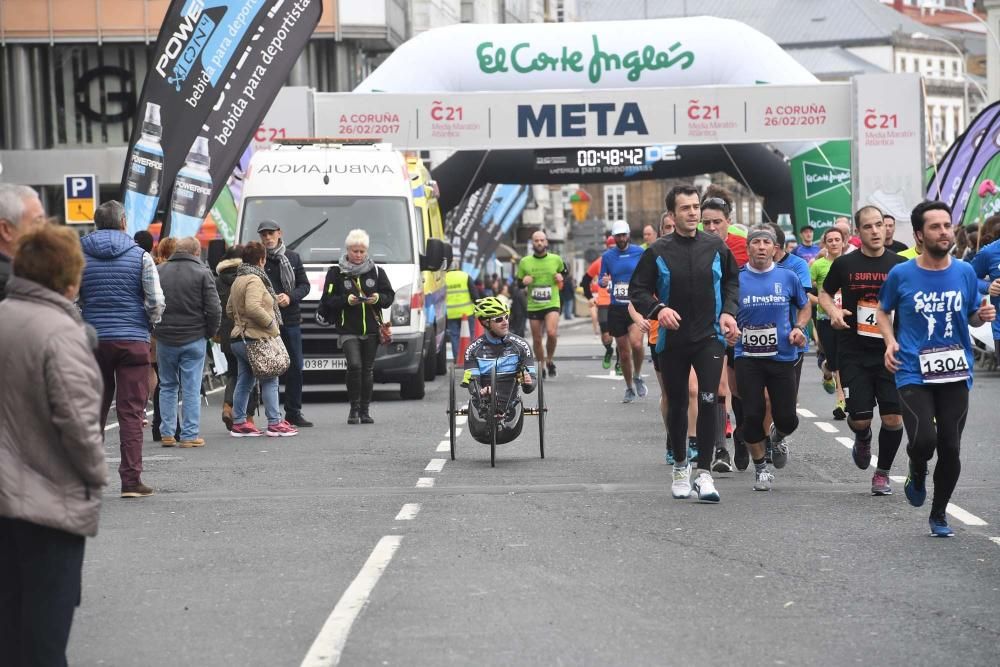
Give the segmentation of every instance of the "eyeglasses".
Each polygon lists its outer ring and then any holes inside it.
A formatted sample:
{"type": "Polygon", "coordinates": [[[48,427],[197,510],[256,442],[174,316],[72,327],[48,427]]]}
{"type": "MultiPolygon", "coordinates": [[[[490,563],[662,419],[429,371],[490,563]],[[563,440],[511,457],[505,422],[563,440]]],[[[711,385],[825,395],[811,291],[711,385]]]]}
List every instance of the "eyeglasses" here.
{"type": "Polygon", "coordinates": [[[490,318],[490,322],[498,324],[506,322],[509,320],[509,314],[504,315],[498,316],[490,318]]]}

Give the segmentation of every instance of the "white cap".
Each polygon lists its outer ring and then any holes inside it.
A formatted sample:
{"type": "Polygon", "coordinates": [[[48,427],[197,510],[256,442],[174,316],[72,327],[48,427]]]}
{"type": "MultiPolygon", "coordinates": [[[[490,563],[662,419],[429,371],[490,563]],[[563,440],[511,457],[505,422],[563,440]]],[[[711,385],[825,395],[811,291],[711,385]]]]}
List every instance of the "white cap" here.
{"type": "Polygon", "coordinates": [[[611,231],[612,236],[620,234],[631,234],[630,226],[626,221],[620,220],[613,223],[611,231]]]}

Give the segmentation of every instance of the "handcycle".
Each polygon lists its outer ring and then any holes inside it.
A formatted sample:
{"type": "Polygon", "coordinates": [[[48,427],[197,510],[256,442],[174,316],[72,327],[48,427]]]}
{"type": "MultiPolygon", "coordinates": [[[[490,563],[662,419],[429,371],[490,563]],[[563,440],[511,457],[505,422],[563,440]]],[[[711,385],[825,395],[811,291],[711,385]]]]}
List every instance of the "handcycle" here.
{"type": "MultiPolygon", "coordinates": [[[[523,406],[519,390],[520,382],[516,380],[510,381],[510,390],[493,390],[498,387],[496,366],[494,363],[490,376],[490,392],[485,396],[481,396],[478,379],[473,377],[470,382],[479,398],[479,407],[478,412],[484,416],[489,436],[482,439],[473,434],[474,439],[485,444],[490,444],[490,455],[491,467],[495,467],[498,432],[504,420],[511,412],[520,409],[522,416],[538,416],[540,458],[545,459],[544,439],[546,408],[542,375],[536,378],[537,406],[532,408],[523,406]]],[[[456,390],[458,369],[453,365],[450,372],[449,405],[446,411],[449,417],[449,434],[451,459],[456,460],[456,420],[458,416],[466,416],[471,418],[470,410],[478,409],[471,404],[478,399],[471,397],[469,403],[462,407],[457,406],[456,390]]],[[[527,369],[522,367],[518,373],[527,373],[527,369]]]]}

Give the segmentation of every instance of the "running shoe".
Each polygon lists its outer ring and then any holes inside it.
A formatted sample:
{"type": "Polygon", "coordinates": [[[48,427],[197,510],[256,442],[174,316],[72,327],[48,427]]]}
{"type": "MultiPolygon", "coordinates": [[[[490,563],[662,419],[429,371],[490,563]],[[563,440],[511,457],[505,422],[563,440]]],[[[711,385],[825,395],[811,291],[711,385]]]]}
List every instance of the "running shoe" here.
{"type": "Polygon", "coordinates": [[[612,349],[607,349],[602,362],[602,367],[605,369],[609,369],[611,365],[611,361],[613,353],[612,349]]]}
{"type": "Polygon", "coordinates": [[[847,416],[846,413],[846,403],[843,401],[838,401],[832,413],[835,420],[845,420],[847,416]]]}
{"type": "Polygon", "coordinates": [[[929,521],[930,530],[933,537],[951,537],[955,534],[948,524],[944,513],[938,514],[940,515],[931,514],[929,521]]]}
{"type": "Polygon", "coordinates": [[[688,441],[688,461],[697,461],[698,455],[698,449],[697,440],[694,436],[689,436],[688,441]]]}
{"type": "Polygon", "coordinates": [[[871,487],[871,492],[873,496],[883,496],[892,495],[892,491],[888,475],[882,471],[876,470],[872,478],[871,487]]]}
{"type": "Polygon", "coordinates": [[[748,468],[750,460],[749,453],[745,442],[741,436],[741,432],[738,428],[734,433],[734,455],[733,459],[737,470],[742,472],[748,468]]]}
{"type": "Polygon", "coordinates": [[[710,473],[706,471],[701,471],[693,483],[692,487],[694,492],[700,501],[709,502],[720,502],[720,496],[714,485],[714,481],[710,473]]]}
{"type": "Polygon", "coordinates": [[[852,448],[852,457],[855,464],[858,468],[864,470],[868,468],[872,459],[871,450],[872,431],[869,429],[867,438],[862,438],[861,434],[855,433],[854,444],[852,448]]]}
{"type": "Polygon", "coordinates": [[[678,467],[675,463],[673,467],[673,479],[671,487],[671,491],[673,498],[678,499],[690,497],[692,490],[691,482],[690,478],[691,474],[691,468],[690,463],[685,463],[682,467],[678,467]]]}
{"type": "Polygon", "coordinates": [[[758,491],[770,491],[774,480],[774,475],[769,469],[765,468],[765,469],[755,473],[755,482],[753,486],[753,490],[758,491]]]}
{"type": "Polygon", "coordinates": [[[642,378],[637,376],[634,379],[636,393],[639,398],[642,398],[646,396],[648,392],[647,386],[642,378]]]}
{"type": "Polygon", "coordinates": [[[734,428],[729,414],[727,410],[726,416],[725,433],[725,438],[733,438],[734,428]]]}
{"type": "Polygon", "coordinates": [[[554,378],[557,376],[556,367],[553,362],[548,362],[546,365],[549,377],[554,378]]]}
{"type": "Polygon", "coordinates": [[[783,436],[780,437],[773,423],[770,428],[769,436],[769,440],[771,444],[771,458],[773,464],[776,469],[780,469],[784,468],[788,461],[789,449],[788,444],[783,436]]]}
{"type": "Polygon", "coordinates": [[[635,401],[637,397],[635,392],[632,387],[627,387],[625,391],[622,403],[630,403],[635,401]]]}
{"type": "Polygon", "coordinates": [[[614,370],[616,375],[621,376],[623,375],[623,373],[620,362],[616,361],[614,370]]]}
{"type": "Polygon", "coordinates": [[[834,378],[832,375],[827,378],[823,378],[822,383],[823,389],[829,394],[834,394],[836,391],[836,383],[834,378]]]}
{"type": "Polygon", "coordinates": [[[926,471],[922,472],[915,471],[911,460],[908,476],[904,483],[904,491],[907,499],[913,507],[919,507],[923,505],[926,499],[926,471]]]}
{"type": "Polygon", "coordinates": [[[665,456],[665,460],[667,464],[672,465],[676,462],[673,455],[672,450],[668,445],[665,456]]]}
{"type": "Polygon", "coordinates": [[[249,422],[246,422],[238,424],[234,424],[230,432],[232,437],[257,437],[263,435],[262,432],[249,422]]]}
{"type": "Polygon", "coordinates": [[[718,473],[731,473],[733,469],[732,461],[728,452],[725,448],[720,448],[715,450],[715,457],[712,466],[712,471],[718,473]]]}
{"type": "Polygon", "coordinates": [[[283,420],[277,423],[268,425],[266,435],[270,437],[289,437],[298,435],[298,430],[287,421],[283,420]]]}

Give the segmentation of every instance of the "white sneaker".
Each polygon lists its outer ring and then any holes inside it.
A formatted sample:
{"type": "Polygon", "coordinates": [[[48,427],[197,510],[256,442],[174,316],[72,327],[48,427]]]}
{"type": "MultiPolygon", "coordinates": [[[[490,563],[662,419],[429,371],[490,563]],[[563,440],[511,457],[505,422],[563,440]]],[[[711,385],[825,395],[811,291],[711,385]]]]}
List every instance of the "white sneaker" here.
{"type": "Polygon", "coordinates": [[[676,463],[673,467],[673,481],[671,486],[671,490],[673,498],[678,499],[690,497],[692,489],[690,478],[691,474],[691,468],[690,463],[685,463],[682,467],[678,467],[676,463]]]}
{"type": "Polygon", "coordinates": [[[714,480],[708,471],[701,471],[695,480],[692,486],[700,501],[713,502],[720,502],[720,496],[714,485],[714,480]]]}
{"type": "Polygon", "coordinates": [[[639,398],[643,398],[648,394],[648,390],[644,381],[641,377],[637,376],[634,379],[635,389],[636,393],[639,398]]]}
{"type": "Polygon", "coordinates": [[[774,475],[769,469],[765,469],[755,474],[755,482],[753,486],[753,490],[758,491],[770,491],[774,480],[774,475]]]}

